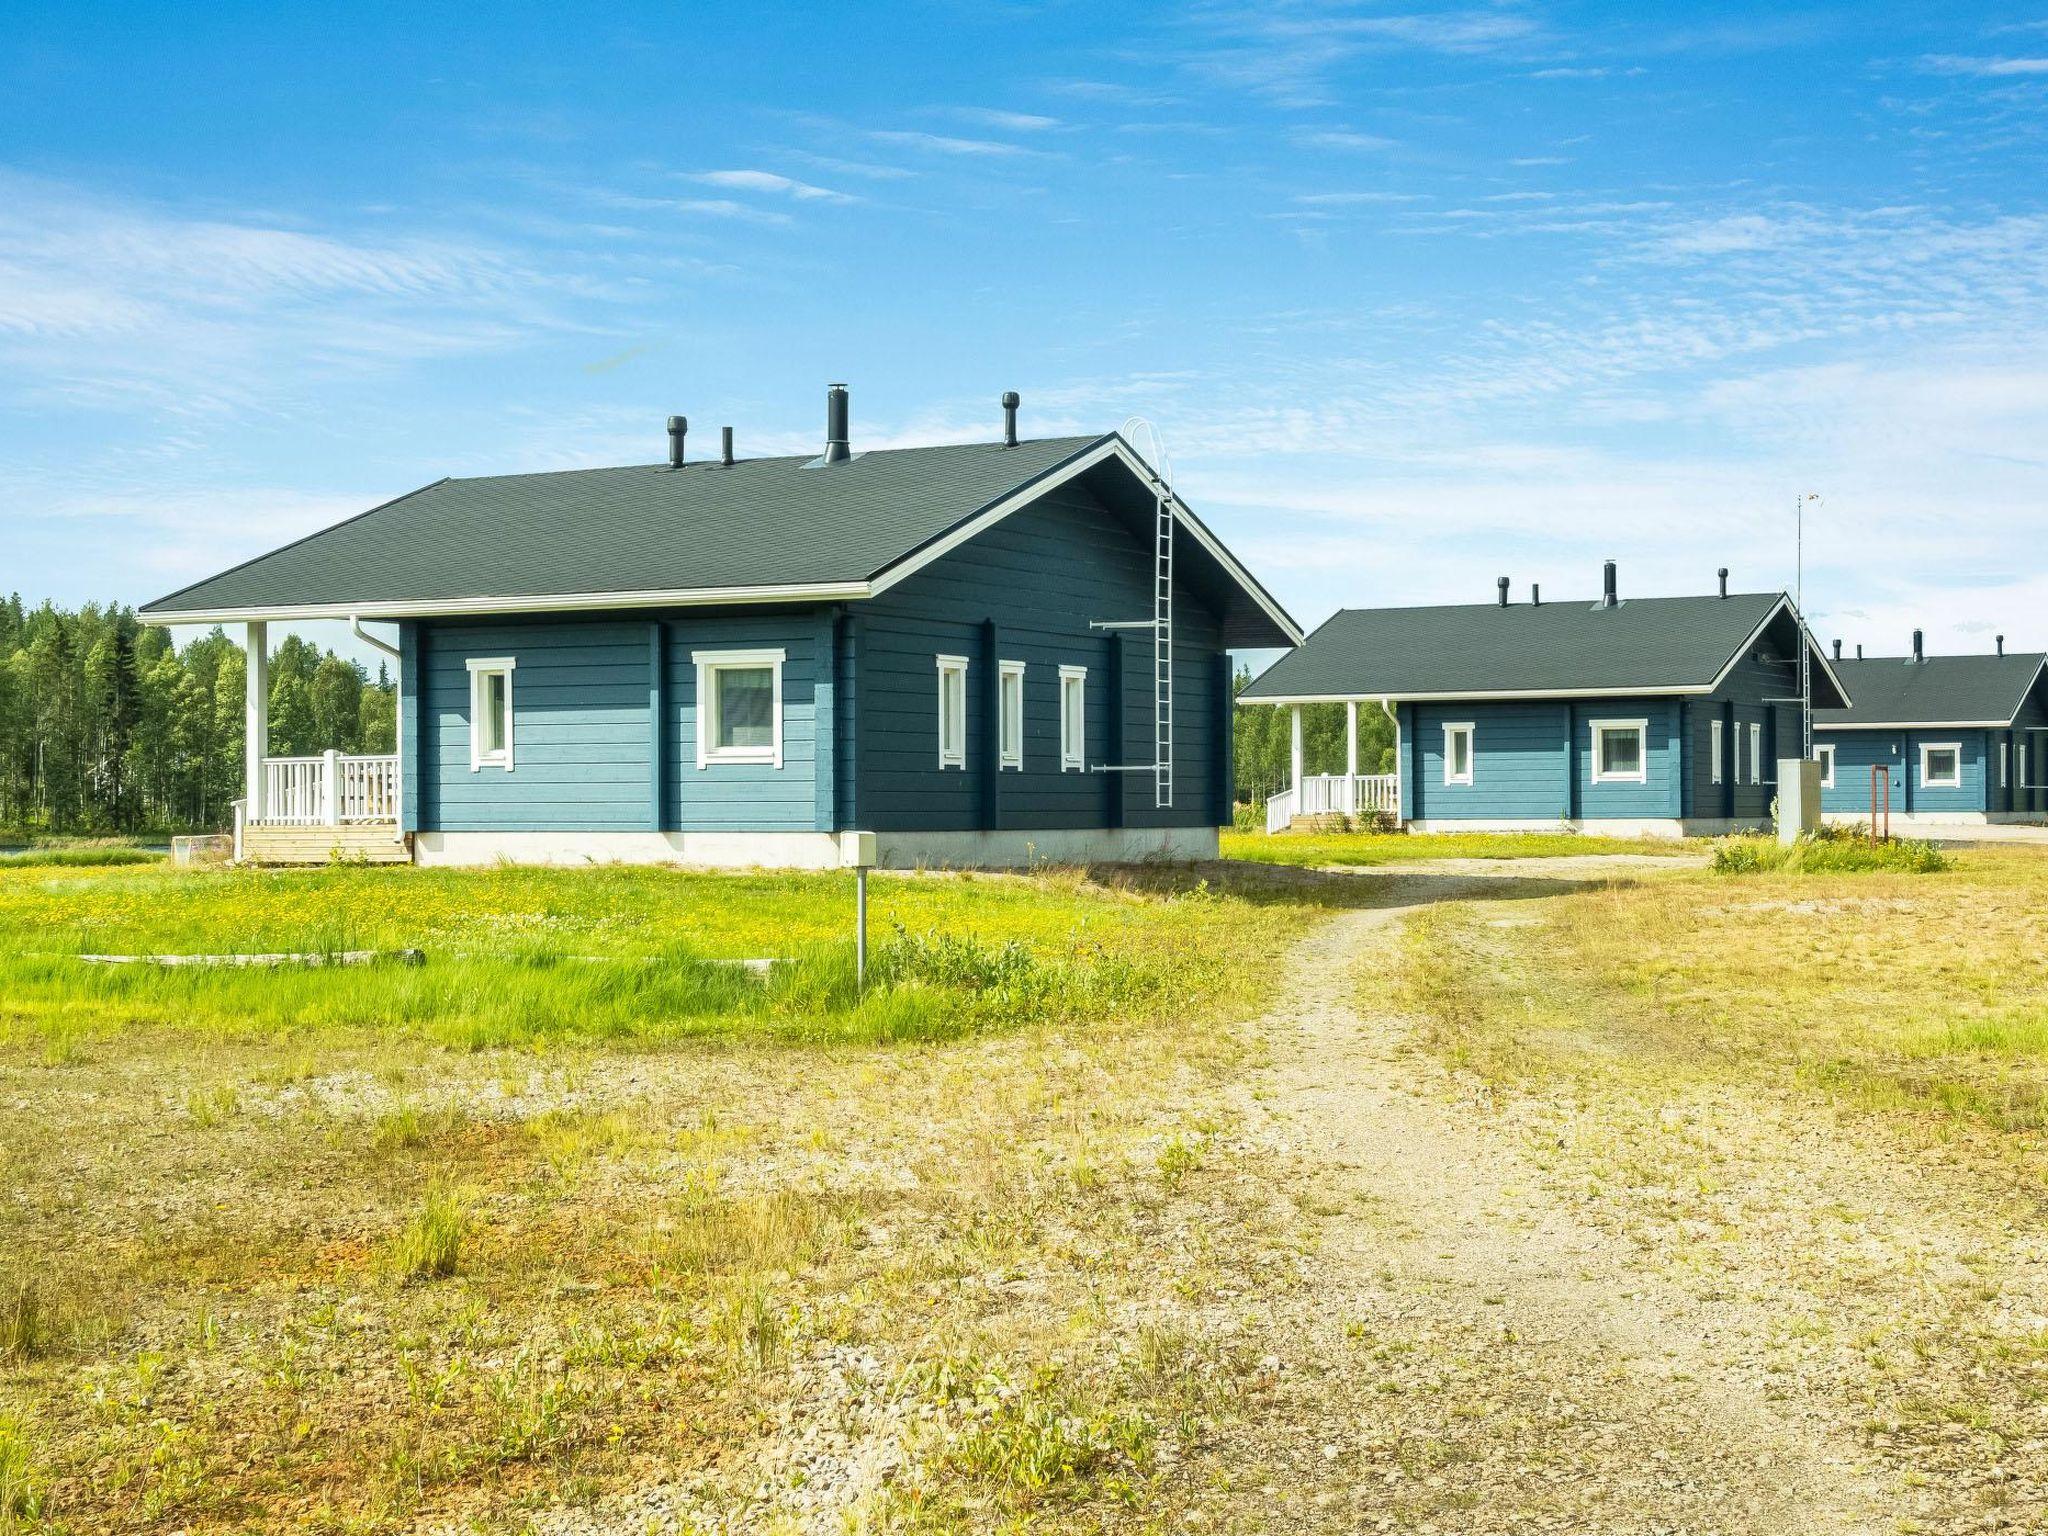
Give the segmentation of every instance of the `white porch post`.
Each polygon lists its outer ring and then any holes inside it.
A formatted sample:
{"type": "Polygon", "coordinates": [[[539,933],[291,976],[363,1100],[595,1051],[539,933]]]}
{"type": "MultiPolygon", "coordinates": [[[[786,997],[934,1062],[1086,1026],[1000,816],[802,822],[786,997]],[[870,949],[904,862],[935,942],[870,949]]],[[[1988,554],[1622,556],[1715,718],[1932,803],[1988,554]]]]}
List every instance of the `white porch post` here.
{"type": "Polygon", "coordinates": [[[322,770],[322,815],[324,823],[330,826],[338,825],[341,820],[342,796],[340,753],[337,749],[329,749],[324,752],[322,770]]]}
{"type": "Polygon", "coordinates": [[[1301,705],[1291,706],[1291,788],[1296,798],[1295,803],[1298,812],[1300,808],[1304,771],[1303,729],[1301,705]]]}
{"type": "Polygon", "coordinates": [[[267,625],[261,621],[251,621],[246,624],[245,711],[245,798],[247,802],[247,821],[259,825],[268,818],[265,783],[266,779],[268,692],[267,625]]]}
{"type": "Polygon", "coordinates": [[[1348,777],[1355,779],[1358,775],[1358,706],[1356,700],[1347,700],[1346,705],[1347,748],[1346,753],[1346,772],[1348,777]]]}

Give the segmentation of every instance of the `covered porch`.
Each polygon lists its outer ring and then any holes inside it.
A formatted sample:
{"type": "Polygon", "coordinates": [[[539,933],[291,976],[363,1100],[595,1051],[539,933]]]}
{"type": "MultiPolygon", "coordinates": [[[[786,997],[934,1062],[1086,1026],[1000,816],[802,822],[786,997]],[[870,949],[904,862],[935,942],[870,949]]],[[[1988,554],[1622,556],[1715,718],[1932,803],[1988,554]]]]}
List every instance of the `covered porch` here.
{"type": "MultiPolygon", "coordinates": [[[[404,827],[403,778],[399,754],[350,754],[331,749],[314,755],[272,756],[268,752],[270,677],[267,623],[252,620],[246,624],[245,757],[244,797],[235,802],[234,857],[238,863],[325,863],[337,858],[363,862],[410,862],[411,848],[404,827]]],[[[404,661],[400,649],[366,632],[351,618],[352,632],[362,641],[392,657],[402,676],[404,661]]],[[[398,690],[399,732],[403,733],[403,683],[398,690]]]]}
{"type": "MultiPolygon", "coordinates": [[[[1344,773],[1311,775],[1305,772],[1302,703],[1278,705],[1290,711],[1290,776],[1288,788],[1271,796],[1266,803],[1266,830],[1271,833],[1289,830],[1299,819],[1338,816],[1355,819],[1389,815],[1398,822],[1404,819],[1399,774],[1361,774],[1358,767],[1359,709],[1361,703],[1384,708],[1380,701],[1352,699],[1345,701],[1346,764],[1344,773]]],[[[1388,710],[1396,726],[1396,763],[1400,761],[1398,717],[1388,710]]]]}

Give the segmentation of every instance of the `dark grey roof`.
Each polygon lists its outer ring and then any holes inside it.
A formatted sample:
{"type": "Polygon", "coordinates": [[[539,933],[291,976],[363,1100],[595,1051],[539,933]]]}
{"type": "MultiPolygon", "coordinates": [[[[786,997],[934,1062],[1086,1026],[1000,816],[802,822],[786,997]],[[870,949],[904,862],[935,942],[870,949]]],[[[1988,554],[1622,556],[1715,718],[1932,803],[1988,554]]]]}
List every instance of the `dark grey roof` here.
{"type": "MultiPolygon", "coordinates": [[[[663,594],[724,594],[757,601],[793,588],[834,588],[865,583],[917,555],[982,513],[1041,482],[1049,486],[1074,473],[1149,539],[1141,481],[1111,460],[1080,468],[1117,439],[1112,435],[868,451],[838,465],[820,466],[812,456],[690,463],[678,470],[652,465],[442,480],[151,603],[139,610],[148,619],[252,617],[301,608],[395,616],[415,605],[428,613],[503,600],[503,608],[561,606],[578,597],[658,604],[663,594]]],[[[1218,545],[1218,554],[1189,550],[1187,573],[1216,596],[1231,644],[1291,644],[1293,623],[1218,545]]]]}
{"type": "MultiPolygon", "coordinates": [[[[1246,700],[1327,697],[1456,698],[1504,694],[1581,694],[1710,690],[1743,646],[1786,599],[1781,592],[1713,597],[1637,598],[1607,608],[1585,601],[1342,610],[1312,633],[1299,649],[1283,657],[1245,691],[1246,700]]],[[[1815,667],[1815,696],[1836,700],[1821,667],[1815,667]]],[[[1789,608],[1780,621],[1788,654],[1794,625],[1789,608]]]]}
{"type": "Polygon", "coordinates": [[[2000,655],[1931,656],[1916,664],[1911,657],[1866,658],[1834,662],[1854,701],[1849,709],[1816,709],[1815,728],[1887,725],[1947,725],[1965,722],[2009,724],[2019,712],[2047,657],[2038,652],[2000,655]]]}

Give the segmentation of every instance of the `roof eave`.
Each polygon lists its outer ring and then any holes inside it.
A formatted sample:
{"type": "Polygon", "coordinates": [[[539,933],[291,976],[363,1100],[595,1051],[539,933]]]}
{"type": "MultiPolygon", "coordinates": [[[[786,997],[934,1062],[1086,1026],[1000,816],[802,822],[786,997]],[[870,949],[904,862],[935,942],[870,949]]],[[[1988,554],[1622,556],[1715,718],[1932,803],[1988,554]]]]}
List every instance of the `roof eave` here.
{"type": "Polygon", "coordinates": [[[353,617],[382,620],[648,608],[861,600],[874,594],[873,584],[864,580],[822,583],[645,591],[464,597],[453,599],[371,601],[178,610],[150,607],[137,612],[139,622],[159,627],[240,622],[343,620],[353,617]]]}

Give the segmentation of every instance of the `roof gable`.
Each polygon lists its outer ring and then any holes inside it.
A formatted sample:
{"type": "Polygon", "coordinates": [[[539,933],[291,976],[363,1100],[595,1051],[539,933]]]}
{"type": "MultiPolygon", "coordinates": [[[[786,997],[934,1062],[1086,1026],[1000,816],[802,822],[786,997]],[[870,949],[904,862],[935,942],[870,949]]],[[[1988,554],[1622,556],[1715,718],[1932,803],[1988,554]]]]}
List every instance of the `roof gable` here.
{"type": "Polygon", "coordinates": [[[1834,662],[1851,691],[1851,708],[1815,710],[1815,728],[1851,729],[1896,726],[2009,726],[2023,708],[2030,691],[2041,684],[2048,655],[2036,652],[1998,655],[1931,656],[1917,662],[1910,657],[1861,658],[1834,662]]]}
{"type": "MultiPolygon", "coordinates": [[[[1283,701],[1346,697],[1408,699],[1695,693],[1712,692],[1737,657],[1780,615],[1793,616],[1783,593],[1628,599],[1611,607],[1576,601],[1342,610],[1244,691],[1246,700],[1283,701]]],[[[1816,649],[1816,674],[1825,684],[1826,664],[1816,649]]]]}

